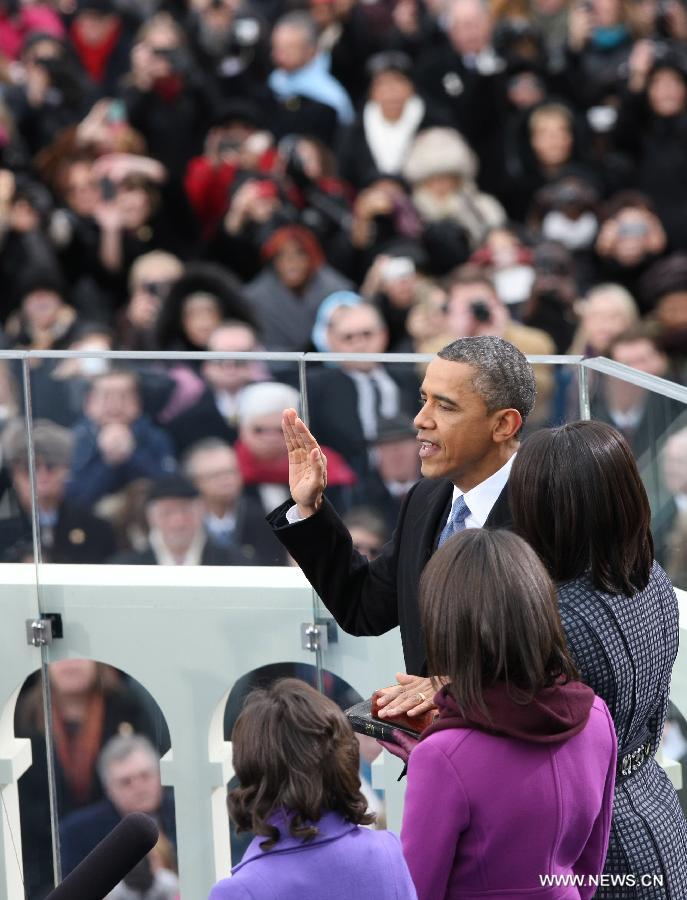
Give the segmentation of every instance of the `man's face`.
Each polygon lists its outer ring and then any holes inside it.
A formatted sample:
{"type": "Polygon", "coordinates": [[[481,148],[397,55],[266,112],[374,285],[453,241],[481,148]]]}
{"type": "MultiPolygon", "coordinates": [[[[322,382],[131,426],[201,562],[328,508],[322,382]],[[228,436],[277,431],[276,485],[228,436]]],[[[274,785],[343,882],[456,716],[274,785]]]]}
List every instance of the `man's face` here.
{"type": "Polygon", "coordinates": [[[619,343],[614,346],[611,357],[616,361],[645,373],[660,377],[665,377],[667,369],[667,357],[659,351],[651,340],[642,338],[625,343],[619,343]]]}
{"type": "Polygon", "coordinates": [[[111,424],[120,424],[131,425],[141,414],[141,408],[138,390],[132,378],[125,374],[112,374],[97,380],[93,386],[86,400],[85,409],[86,415],[99,426],[111,424]]]}
{"type": "Polygon", "coordinates": [[[604,354],[612,340],[632,325],[635,320],[631,308],[612,292],[597,291],[585,302],[582,312],[582,320],[586,341],[592,351],[600,355],[604,354]]]}
{"type": "Polygon", "coordinates": [[[478,0],[454,0],[450,10],[450,21],[449,36],[452,44],[457,53],[464,55],[477,54],[489,46],[491,39],[491,24],[486,10],[478,0]]]}
{"type": "MultiPolygon", "coordinates": [[[[203,373],[212,388],[218,391],[226,391],[233,394],[253,381],[253,375],[250,360],[212,360],[203,364],[203,373]]],[[[256,341],[254,333],[248,328],[241,326],[221,328],[212,334],[208,342],[208,350],[220,352],[252,352],[256,350],[256,341]]]]}
{"type": "Polygon", "coordinates": [[[202,509],[198,499],[183,497],[166,497],[157,499],[150,503],[148,510],[148,520],[151,527],[159,531],[166,546],[173,553],[185,553],[193,541],[197,533],[202,528],[202,509]]]}
{"type": "Polygon", "coordinates": [[[105,789],[110,800],[122,816],[135,812],[153,813],[160,807],[162,793],[158,763],[150,754],[142,749],[137,749],[124,759],[110,764],[107,774],[105,789]]]}
{"type": "Polygon", "coordinates": [[[419,465],[417,440],[411,436],[407,438],[403,437],[396,440],[389,440],[376,445],[375,454],[378,472],[384,481],[390,481],[407,482],[416,480],[419,474],[419,465]]]}
{"type": "Polygon", "coordinates": [[[446,477],[466,492],[499,468],[496,464],[498,445],[491,439],[501,413],[488,414],[484,401],[475,391],[473,384],[474,369],[467,364],[445,360],[437,357],[428,366],[421,388],[422,408],[415,418],[414,425],[418,430],[419,452],[422,476],[433,478],[446,477]]]}
{"type": "Polygon", "coordinates": [[[269,460],[275,460],[287,454],[281,424],[282,412],[275,412],[259,416],[241,424],[240,429],[240,438],[247,447],[258,459],[269,460]]]}
{"type": "Polygon", "coordinates": [[[239,498],[242,486],[242,481],[235,453],[230,447],[218,448],[199,451],[193,457],[193,480],[205,501],[219,500],[231,507],[235,505],[239,498]]]}
{"type": "MultiPolygon", "coordinates": [[[[66,465],[57,465],[37,455],[36,462],[36,485],[37,501],[39,508],[48,508],[59,505],[63,498],[65,485],[69,470],[66,465]]],[[[27,510],[31,508],[31,500],[30,477],[27,465],[22,463],[12,466],[12,479],[20,504],[27,510]]]]}
{"type": "Polygon", "coordinates": [[[272,35],[272,58],[275,68],[281,68],[288,72],[296,71],[306,65],[314,57],[314,49],[310,44],[305,31],[300,28],[289,25],[282,25],[275,28],[272,35]]]}
{"type": "MultiPolygon", "coordinates": [[[[337,353],[382,353],[386,350],[388,339],[387,331],[373,309],[362,307],[351,307],[338,310],[332,318],[327,334],[330,351],[337,353]]],[[[367,371],[375,367],[377,363],[367,362],[344,363],[343,368],[350,370],[367,371]]]]}

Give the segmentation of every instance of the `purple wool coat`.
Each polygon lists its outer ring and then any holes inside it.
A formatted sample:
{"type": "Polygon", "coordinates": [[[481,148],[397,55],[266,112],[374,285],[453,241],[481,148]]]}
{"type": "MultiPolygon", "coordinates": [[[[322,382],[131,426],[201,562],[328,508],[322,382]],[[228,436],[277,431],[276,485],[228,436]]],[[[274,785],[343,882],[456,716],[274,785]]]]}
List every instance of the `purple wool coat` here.
{"type": "Polygon", "coordinates": [[[306,843],[290,836],[284,830],[285,818],[271,820],[280,830],[281,838],[271,850],[262,851],[259,845],[266,839],[257,836],[250,844],[241,862],[232,869],[232,878],[221,880],[211,891],[209,900],[417,900],[417,895],[404,858],[398,837],[389,831],[375,831],[346,822],[338,813],[325,813],[317,824],[320,832],[313,840],[306,843]]]}
{"type": "Polygon", "coordinates": [[[603,701],[596,697],[586,725],[578,734],[560,743],[536,743],[468,728],[451,728],[426,736],[410,754],[401,838],[404,851],[420,900],[519,900],[530,896],[539,900],[588,900],[596,887],[545,887],[539,876],[554,875],[596,875],[603,872],[610,831],[616,764],[616,739],[612,719],[603,701]]]}

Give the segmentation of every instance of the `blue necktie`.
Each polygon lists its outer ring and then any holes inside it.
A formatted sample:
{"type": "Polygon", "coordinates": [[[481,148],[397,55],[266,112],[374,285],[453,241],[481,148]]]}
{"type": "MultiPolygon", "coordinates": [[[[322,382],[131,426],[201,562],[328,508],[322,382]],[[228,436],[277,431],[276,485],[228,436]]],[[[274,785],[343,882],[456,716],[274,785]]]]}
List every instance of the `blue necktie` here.
{"type": "Polygon", "coordinates": [[[453,535],[465,529],[465,523],[467,518],[470,514],[470,510],[465,501],[462,495],[456,499],[453,505],[446,524],[440,535],[438,543],[439,547],[453,535]]]}

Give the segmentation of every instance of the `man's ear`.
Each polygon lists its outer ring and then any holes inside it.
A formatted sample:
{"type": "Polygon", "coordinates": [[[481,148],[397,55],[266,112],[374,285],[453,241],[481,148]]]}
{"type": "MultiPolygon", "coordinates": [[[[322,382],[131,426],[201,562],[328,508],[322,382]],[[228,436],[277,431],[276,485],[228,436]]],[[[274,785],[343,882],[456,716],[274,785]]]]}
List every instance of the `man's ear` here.
{"type": "Polygon", "coordinates": [[[523,425],[522,415],[515,408],[507,408],[509,409],[500,410],[494,415],[495,421],[492,436],[494,443],[500,443],[515,439],[523,425]]]}

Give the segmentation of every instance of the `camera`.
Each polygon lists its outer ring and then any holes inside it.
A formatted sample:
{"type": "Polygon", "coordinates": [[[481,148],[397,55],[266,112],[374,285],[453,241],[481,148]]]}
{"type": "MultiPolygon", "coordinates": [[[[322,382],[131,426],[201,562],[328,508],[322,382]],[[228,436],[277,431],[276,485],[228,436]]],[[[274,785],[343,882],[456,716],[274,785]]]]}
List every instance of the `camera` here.
{"type": "Polygon", "coordinates": [[[115,198],[117,191],[117,187],[114,181],[109,176],[104,176],[99,180],[99,185],[101,196],[104,201],[109,202],[115,198]]]}
{"type": "Polygon", "coordinates": [[[487,323],[491,321],[491,314],[488,303],[484,300],[478,300],[470,303],[470,310],[475,320],[481,323],[487,323]]]}

